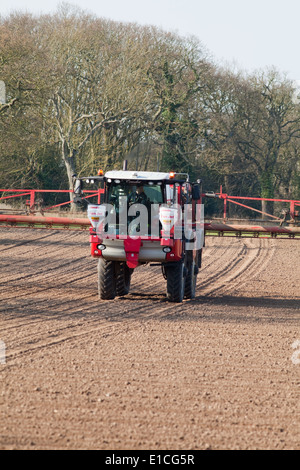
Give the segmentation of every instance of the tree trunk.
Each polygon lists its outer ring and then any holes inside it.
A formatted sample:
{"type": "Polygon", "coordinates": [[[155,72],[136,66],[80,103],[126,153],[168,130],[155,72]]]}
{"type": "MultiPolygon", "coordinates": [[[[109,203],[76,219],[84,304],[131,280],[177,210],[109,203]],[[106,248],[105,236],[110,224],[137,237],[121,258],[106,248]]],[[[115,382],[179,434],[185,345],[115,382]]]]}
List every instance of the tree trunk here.
{"type": "MultiPolygon", "coordinates": [[[[63,145],[62,152],[63,161],[64,161],[67,173],[68,180],[70,193],[69,192],[70,197],[70,201],[74,201],[73,200],[75,196],[73,192],[73,175],[76,174],[75,161],[75,152],[74,150],[67,153],[67,150],[65,145],[63,145]]],[[[70,211],[73,212],[78,212],[79,209],[77,205],[71,202],[70,207],[70,211]]]]}
{"type": "MultiPolygon", "coordinates": [[[[260,176],[261,194],[261,198],[272,199],[274,198],[273,175],[273,172],[270,170],[265,170],[260,176]]],[[[266,218],[268,214],[273,215],[274,207],[274,203],[271,201],[267,201],[263,200],[261,203],[261,209],[264,214],[262,214],[262,219],[266,218]]]]}

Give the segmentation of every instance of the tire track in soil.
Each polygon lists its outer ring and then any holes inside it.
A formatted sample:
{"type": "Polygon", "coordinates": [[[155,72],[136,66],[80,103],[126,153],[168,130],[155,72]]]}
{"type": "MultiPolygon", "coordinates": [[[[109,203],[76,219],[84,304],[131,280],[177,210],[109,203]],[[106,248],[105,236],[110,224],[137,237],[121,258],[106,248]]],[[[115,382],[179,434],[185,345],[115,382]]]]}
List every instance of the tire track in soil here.
{"type": "MultiPolygon", "coordinates": [[[[44,238],[50,238],[47,242],[47,246],[42,244],[39,252],[36,247],[41,245],[40,239],[34,238],[25,242],[34,246],[26,251],[22,250],[20,259],[16,249],[24,243],[13,245],[14,250],[12,263],[16,272],[19,272],[19,266],[24,264],[22,258],[28,256],[32,253],[43,258],[42,253],[46,253],[51,262],[47,261],[43,267],[35,271],[33,266],[29,272],[18,277],[12,276],[4,279],[6,292],[5,297],[5,304],[1,310],[7,313],[9,310],[15,311],[16,306],[14,300],[22,298],[23,320],[20,324],[20,314],[11,328],[18,327],[22,332],[31,331],[26,335],[22,337],[22,347],[18,349],[12,349],[8,358],[14,357],[45,347],[79,336],[88,335],[93,327],[103,331],[103,324],[107,322],[107,315],[99,319],[99,311],[100,305],[97,300],[96,271],[92,274],[77,276],[70,276],[78,269],[81,273],[85,267],[90,270],[91,259],[88,252],[83,256],[67,262],[51,258],[56,257],[64,250],[66,256],[71,248],[59,247],[65,235],[56,232],[44,238]],[[75,332],[78,328],[78,324],[63,326],[59,325],[57,330],[50,335],[55,340],[46,339],[39,342],[40,331],[34,332],[33,328],[39,330],[40,323],[46,321],[41,313],[54,309],[54,314],[58,320],[66,315],[73,318],[74,314],[87,315],[91,318],[91,312],[94,318],[85,322],[85,329],[75,332]],[[57,304],[56,299],[63,296],[61,292],[72,285],[84,281],[81,288],[85,291],[87,281],[91,281],[94,276],[95,289],[94,295],[90,292],[77,294],[78,298],[74,300],[68,295],[57,304]],[[24,321],[30,310],[38,310],[41,319],[37,321],[35,312],[34,320],[24,321]],[[51,298],[44,298],[44,294],[50,294],[51,298]],[[23,344],[32,345],[24,349],[23,344]],[[93,304],[87,302],[88,299],[93,300],[93,304]],[[7,291],[11,291],[11,295],[7,295],[7,291]],[[65,335],[65,331],[73,333],[65,335]],[[6,304],[11,300],[11,305],[6,304]],[[72,303],[76,308],[72,308],[72,303]]],[[[124,323],[140,310],[141,305],[133,307],[131,302],[126,305],[126,300],[120,313],[117,299],[114,306],[110,303],[109,321],[115,323],[118,318],[124,323]]],[[[154,315],[153,308],[149,306],[147,310],[154,315]]],[[[5,333],[5,328],[1,327],[1,334],[5,333]]],[[[19,347],[21,339],[18,335],[19,347]]],[[[111,329],[110,324],[105,330],[111,329]]],[[[79,236],[73,235],[74,240],[79,236]]],[[[144,308],[143,317],[146,312],[144,308]]],[[[22,236],[26,236],[27,232],[22,236]]]]}
{"type": "MultiPolygon", "coordinates": [[[[10,287],[12,292],[10,297],[6,296],[6,300],[8,300],[15,297],[19,290],[22,293],[17,295],[25,297],[55,288],[55,287],[64,286],[85,278],[87,275],[82,275],[74,278],[68,281],[64,281],[64,278],[69,278],[78,265],[79,270],[82,271],[83,267],[82,260],[86,260],[86,257],[82,257],[65,263],[61,263],[56,266],[43,269],[39,271],[35,271],[19,277],[6,280],[2,283],[5,288],[10,287]],[[54,281],[54,285],[46,285],[54,281]],[[24,284],[20,284],[21,280],[24,284]],[[61,272],[62,268],[64,272],[61,272]],[[30,282],[27,282],[29,278],[30,282]]],[[[88,269],[88,262],[86,262],[86,269],[88,269]]]]}
{"type": "MultiPolygon", "coordinates": [[[[65,245],[65,233],[55,233],[42,238],[47,238],[47,261],[43,267],[37,271],[33,269],[27,274],[7,280],[6,287],[12,291],[11,297],[5,297],[5,305],[0,311],[8,312],[16,310],[16,293],[20,312],[19,298],[22,298],[22,307],[23,313],[18,315],[12,326],[11,321],[9,328],[18,328],[22,333],[18,338],[18,345],[10,347],[9,359],[13,359],[60,343],[89,335],[92,329],[102,335],[116,334],[116,329],[125,330],[137,318],[142,322],[154,317],[161,320],[169,315],[176,316],[191,308],[191,301],[185,301],[181,304],[171,304],[166,301],[165,292],[166,283],[159,268],[147,266],[140,267],[133,275],[131,292],[128,296],[105,302],[98,302],[96,263],[89,275],[74,276],[77,267],[80,271],[89,270],[93,261],[88,254],[80,256],[85,250],[89,251],[88,246],[79,249],[76,258],[63,263],[61,258],[48,261],[62,253],[67,257],[72,249],[65,245]],[[41,337],[40,325],[46,322],[52,323],[51,329],[45,337],[41,337]],[[77,292],[74,299],[69,292],[71,288],[77,292]],[[62,327],[62,321],[70,322],[62,327]],[[81,290],[75,289],[79,282],[81,290]],[[74,322],[74,318],[80,318],[79,322],[74,322]],[[53,328],[54,319],[58,324],[53,328]],[[6,305],[11,299],[12,305],[6,305]],[[28,278],[32,281],[28,286],[28,278]]],[[[217,292],[232,290],[232,286],[227,286],[231,281],[235,280],[235,290],[243,281],[243,275],[247,272],[247,281],[252,273],[257,273],[256,262],[258,256],[267,251],[262,249],[262,243],[260,239],[258,248],[249,246],[249,241],[239,240],[234,243],[218,239],[209,243],[198,278],[198,294],[211,296],[217,292]],[[205,275],[205,281],[201,281],[205,275]]],[[[39,238],[25,241],[34,246],[17,259],[22,265],[22,256],[25,257],[33,251],[42,259],[45,252],[45,246],[39,243],[39,238]]],[[[272,255],[264,256],[260,269],[264,267],[272,255]]],[[[74,233],[73,239],[78,242],[82,241],[82,236],[74,233]]],[[[5,331],[5,326],[0,329],[2,335],[5,331]]]]}
{"type": "MultiPolygon", "coordinates": [[[[22,338],[22,343],[20,348],[20,337],[18,337],[18,348],[14,349],[12,344],[10,347],[10,353],[8,359],[16,359],[24,354],[28,354],[76,338],[83,337],[90,335],[91,331],[107,336],[123,331],[130,326],[132,328],[134,321],[138,318],[139,322],[134,327],[138,327],[141,321],[148,320],[155,317],[161,319],[170,314],[174,315],[174,309],[180,310],[183,307],[176,305],[167,303],[164,295],[155,296],[160,306],[159,309],[153,309],[153,298],[150,293],[140,299],[143,294],[131,294],[126,298],[117,298],[113,301],[99,302],[97,298],[97,292],[95,288],[95,293],[81,298],[78,305],[78,299],[73,301],[69,298],[65,299],[65,302],[59,303],[59,311],[55,313],[58,324],[65,314],[73,324],[63,327],[60,323],[55,331],[54,329],[47,339],[40,339],[39,323],[45,319],[30,321],[31,332],[22,338]],[[80,324],[74,322],[74,318],[78,315],[85,320],[80,324]],[[109,310],[101,314],[101,308],[108,306],[109,310]],[[31,329],[34,325],[37,330],[35,334],[31,329]],[[71,308],[73,302],[76,306],[75,310],[71,308]],[[86,301],[90,298],[90,302],[86,301]],[[120,310],[120,302],[122,303],[120,310]]],[[[49,300],[43,300],[44,306],[47,310],[51,309],[51,300],[49,306],[49,300]]],[[[34,309],[41,306],[37,301],[32,301],[30,306],[34,309]]],[[[29,322],[22,322],[22,328],[28,330],[29,322]]],[[[16,324],[20,329],[21,325],[16,320],[16,324]]],[[[145,283],[144,277],[141,285],[145,283]]],[[[53,322],[52,316],[50,321],[53,322]]]]}
{"type": "MultiPolygon", "coordinates": [[[[52,233],[48,233],[41,236],[40,232],[39,231],[36,238],[33,238],[30,233],[29,236],[27,240],[21,240],[20,242],[18,237],[17,236],[15,240],[11,238],[7,239],[1,239],[0,249],[0,253],[10,250],[15,250],[16,248],[23,247],[26,245],[30,244],[34,241],[35,243],[39,242],[44,239],[46,239],[50,237],[54,237],[52,233]],[[10,245],[6,247],[5,245],[10,245]]],[[[15,232],[9,231],[8,234],[15,235],[15,232]]],[[[32,251],[31,245],[28,251],[32,251]]]]}
{"type": "Polygon", "coordinates": [[[205,293],[209,293],[211,288],[212,283],[213,287],[217,287],[219,280],[226,279],[227,274],[230,270],[234,269],[236,265],[240,263],[242,257],[244,257],[246,250],[244,245],[238,244],[231,244],[228,246],[225,240],[221,238],[221,242],[218,247],[218,252],[215,250],[210,251],[205,249],[203,259],[202,268],[199,273],[198,282],[200,277],[202,278],[201,287],[205,293]],[[208,270],[208,275],[205,274],[208,270]],[[206,262],[207,258],[209,262],[206,262]]]}
{"type": "MultiPolygon", "coordinates": [[[[231,314],[232,306],[221,302],[228,292],[243,303],[243,286],[261,273],[269,280],[266,269],[275,257],[275,249],[282,247],[276,241],[210,238],[204,251],[203,266],[198,275],[197,299],[179,304],[168,304],[165,297],[166,283],[158,267],[142,266],[133,274],[131,294],[113,301],[99,302],[97,288],[97,263],[90,258],[86,232],[72,238],[73,246],[67,246],[64,232],[40,244],[37,239],[29,241],[25,253],[20,246],[10,252],[9,266],[14,266],[18,276],[27,275],[18,281],[18,295],[12,296],[9,290],[17,287],[12,275],[0,291],[0,338],[7,341],[7,363],[3,372],[9,388],[7,399],[8,417],[3,422],[2,445],[25,447],[53,447],[132,448],[133,443],[142,447],[177,448],[213,447],[271,447],[274,443],[280,447],[298,447],[292,420],[292,412],[297,410],[298,377],[290,363],[290,342],[298,330],[287,331],[286,324],[279,322],[279,331],[275,322],[263,324],[237,322],[228,326],[223,318],[231,314]],[[98,369],[94,370],[87,355],[93,352],[93,341],[97,341],[98,359],[102,360],[104,351],[103,375],[116,394],[103,395],[109,388],[103,389],[100,403],[98,369]],[[127,383],[130,366],[135,353],[140,367],[131,373],[132,381],[127,383]],[[205,319],[199,321],[204,296],[209,299],[205,319]],[[71,362],[75,357],[84,370],[74,369],[71,362]],[[154,412],[145,423],[142,410],[154,412]],[[150,366],[163,381],[149,375],[150,366]],[[57,353],[62,357],[52,366],[51,362],[57,353]],[[62,386],[70,395],[56,394],[62,386]],[[119,419],[119,428],[115,431],[111,424],[119,419]],[[222,316],[222,322],[216,321],[216,314],[222,316]],[[72,399],[78,414],[71,408],[72,399]],[[202,347],[202,358],[196,357],[202,347]],[[215,321],[207,323],[206,319],[212,317],[215,321]],[[67,264],[60,262],[63,254],[67,264]],[[214,297],[219,300],[215,310],[214,297]],[[70,379],[65,372],[66,368],[71,374],[70,379]],[[30,267],[30,275],[23,270],[30,267]],[[53,415],[53,406],[58,412],[53,415]],[[200,429],[206,432],[202,437],[200,429]]],[[[282,287],[281,294],[287,293],[287,300],[292,298],[290,287],[282,287]]],[[[284,256],[288,255],[293,248],[284,247],[284,256]]],[[[279,260],[274,270],[280,270],[283,262],[279,260]]],[[[290,279],[300,279],[290,271],[290,279]]],[[[255,299],[260,302],[259,290],[255,299]]],[[[270,287],[270,294],[277,292],[270,287]]]]}
{"type": "Polygon", "coordinates": [[[257,246],[253,246],[253,239],[239,239],[229,247],[227,245],[228,239],[224,248],[230,249],[227,251],[222,251],[218,259],[206,265],[204,260],[204,269],[200,271],[200,276],[198,276],[198,293],[203,296],[233,292],[238,290],[247,282],[258,275],[262,271],[263,271],[272,260],[275,253],[275,247],[272,241],[263,239],[255,239],[257,246]],[[208,268],[214,270],[214,273],[207,276],[203,282],[199,281],[208,268]]]}
{"type": "MultiPolygon", "coordinates": [[[[0,225],[0,253],[7,252],[5,251],[13,250],[12,256],[17,256],[19,252],[21,256],[26,256],[31,253],[35,254],[37,247],[42,247],[46,248],[51,245],[56,244],[57,249],[62,251],[67,247],[74,246],[74,247],[78,246],[76,238],[76,235],[82,235],[82,232],[71,231],[51,230],[51,233],[45,233],[46,229],[24,229],[18,228],[14,231],[8,230],[8,235],[0,225]],[[62,234],[63,232],[67,237],[63,241],[62,234]]],[[[87,246],[88,244],[88,239],[85,239],[87,246]]]]}
{"type": "MultiPolygon", "coordinates": [[[[60,269],[61,265],[62,264],[66,266],[71,263],[79,261],[78,256],[67,262],[68,249],[70,249],[71,241],[66,242],[68,247],[67,251],[60,237],[62,234],[55,233],[52,237],[52,239],[42,244],[42,250],[39,256],[36,256],[37,248],[41,244],[39,239],[37,243],[35,239],[25,242],[34,244],[27,252],[22,250],[20,254],[15,248],[13,255],[9,258],[2,259],[1,274],[2,272],[1,285],[14,280],[17,286],[17,281],[20,281],[42,275],[51,271],[51,265],[55,265],[53,269],[60,269]],[[22,257],[23,263],[19,262],[20,257],[22,257]],[[18,270],[16,269],[16,265],[18,265],[18,270]],[[17,271],[19,275],[15,275],[17,271]],[[24,273],[24,268],[27,271],[24,273]],[[33,256],[30,256],[31,252],[33,256]]],[[[88,251],[81,257],[81,261],[84,258],[88,259],[88,251]]]]}

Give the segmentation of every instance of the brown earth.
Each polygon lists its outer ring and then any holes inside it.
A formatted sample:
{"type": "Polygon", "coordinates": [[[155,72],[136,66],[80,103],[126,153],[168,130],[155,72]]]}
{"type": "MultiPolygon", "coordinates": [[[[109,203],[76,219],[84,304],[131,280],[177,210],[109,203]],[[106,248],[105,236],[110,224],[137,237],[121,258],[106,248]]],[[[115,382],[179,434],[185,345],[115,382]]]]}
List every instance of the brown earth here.
{"type": "Polygon", "coordinates": [[[300,242],[291,240],[207,238],[202,268],[198,278],[197,299],[179,304],[168,303],[165,298],[165,283],[159,267],[141,267],[133,274],[131,294],[113,301],[99,302],[97,292],[97,262],[89,256],[88,233],[78,232],[0,228],[0,339],[5,346],[0,367],[0,449],[92,449],[129,450],[256,449],[300,449],[300,353],[296,341],[300,340],[299,318],[300,314],[300,242]]]}

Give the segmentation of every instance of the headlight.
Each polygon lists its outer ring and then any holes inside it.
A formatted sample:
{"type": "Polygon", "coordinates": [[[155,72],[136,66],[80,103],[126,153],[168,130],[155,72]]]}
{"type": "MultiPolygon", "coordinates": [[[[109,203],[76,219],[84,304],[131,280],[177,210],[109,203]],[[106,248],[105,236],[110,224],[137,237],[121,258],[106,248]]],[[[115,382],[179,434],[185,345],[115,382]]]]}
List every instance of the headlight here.
{"type": "Polygon", "coordinates": [[[166,253],[170,253],[172,250],[172,248],[167,246],[163,248],[163,251],[166,253]]]}
{"type": "Polygon", "coordinates": [[[106,246],[103,244],[99,244],[98,246],[97,244],[97,249],[102,251],[106,249],[106,246]]]}

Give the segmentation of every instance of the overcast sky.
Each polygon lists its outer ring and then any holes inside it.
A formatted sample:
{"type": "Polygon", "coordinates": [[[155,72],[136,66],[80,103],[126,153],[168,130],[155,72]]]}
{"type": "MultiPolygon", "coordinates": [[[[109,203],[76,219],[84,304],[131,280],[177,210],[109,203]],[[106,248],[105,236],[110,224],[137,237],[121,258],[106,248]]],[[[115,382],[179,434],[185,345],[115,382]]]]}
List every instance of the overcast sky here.
{"type": "MultiPolygon", "coordinates": [[[[300,55],[299,51],[300,41],[300,0],[141,0],[76,0],[68,2],[98,16],[125,22],[136,22],[140,24],[151,24],[161,27],[166,30],[175,31],[181,35],[195,35],[208,50],[218,64],[226,64],[233,68],[251,72],[258,69],[265,69],[270,66],[275,66],[279,71],[287,73],[288,77],[294,80],[300,80],[300,55]]],[[[33,13],[52,12],[56,10],[59,2],[47,0],[0,0],[0,14],[5,15],[14,10],[27,11],[33,13]]]]}

